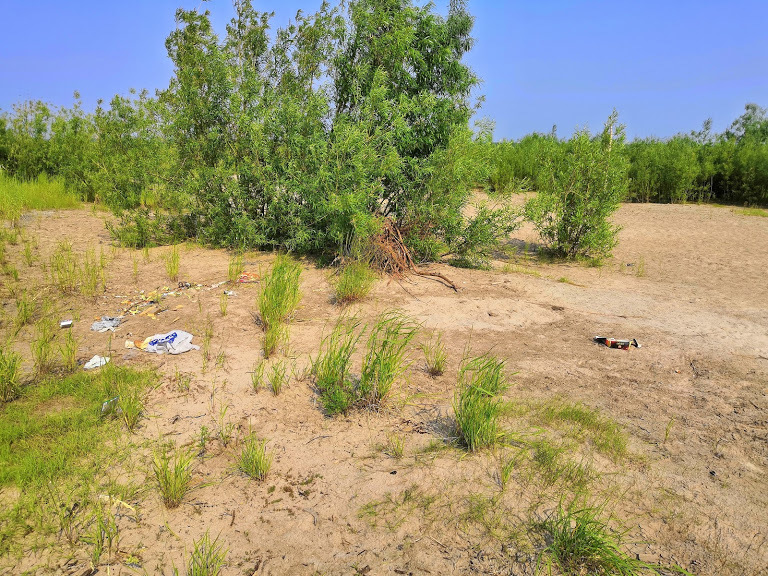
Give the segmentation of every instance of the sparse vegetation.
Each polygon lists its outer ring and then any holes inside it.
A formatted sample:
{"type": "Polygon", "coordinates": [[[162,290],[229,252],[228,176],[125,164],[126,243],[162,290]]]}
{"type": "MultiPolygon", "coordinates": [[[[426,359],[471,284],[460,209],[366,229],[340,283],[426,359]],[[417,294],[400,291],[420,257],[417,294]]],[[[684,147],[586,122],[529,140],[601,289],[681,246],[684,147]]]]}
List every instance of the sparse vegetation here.
{"type": "Polygon", "coordinates": [[[5,342],[4,349],[0,349],[0,402],[8,402],[12,400],[19,394],[20,390],[21,356],[10,350],[9,342],[5,342]]]}
{"type": "Polygon", "coordinates": [[[228,268],[228,281],[233,284],[236,283],[240,276],[244,270],[244,261],[242,253],[234,253],[230,258],[228,268]]]}
{"type": "Polygon", "coordinates": [[[269,378],[269,382],[270,388],[274,396],[278,396],[281,392],[288,379],[287,376],[287,367],[285,361],[276,361],[271,367],[269,378]]]}

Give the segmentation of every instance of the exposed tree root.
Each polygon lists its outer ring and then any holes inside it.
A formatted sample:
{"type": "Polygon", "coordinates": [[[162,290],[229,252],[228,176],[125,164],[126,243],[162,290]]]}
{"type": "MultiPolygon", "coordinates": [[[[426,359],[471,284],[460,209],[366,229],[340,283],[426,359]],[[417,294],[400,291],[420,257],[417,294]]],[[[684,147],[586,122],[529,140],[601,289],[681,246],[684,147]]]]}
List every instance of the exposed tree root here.
{"type": "Polygon", "coordinates": [[[390,218],[384,218],[381,232],[372,238],[369,250],[369,260],[372,267],[385,273],[398,277],[403,277],[406,273],[410,272],[416,275],[433,279],[458,292],[456,285],[442,274],[422,270],[415,264],[396,224],[390,218]]]}

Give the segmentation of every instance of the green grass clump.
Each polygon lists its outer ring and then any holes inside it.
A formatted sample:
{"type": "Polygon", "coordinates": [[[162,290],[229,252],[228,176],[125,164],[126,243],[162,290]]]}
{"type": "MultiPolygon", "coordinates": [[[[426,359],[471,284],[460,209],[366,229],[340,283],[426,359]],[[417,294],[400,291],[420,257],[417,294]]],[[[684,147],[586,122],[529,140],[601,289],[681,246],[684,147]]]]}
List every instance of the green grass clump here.
{"type": "Polygon", "coordinates": [[[499,420],[503,405],[502,401],[498,396],[508,388],[504,373],[504,362],[490,355],[484,355],[463,362],[459,372],[458,384],[453,403],[457,433],[463,444],[472,451],[498,444],[505,435],[500,429],[499,420]]]}
{"type": "Polygon", "coordinates": [[[207,530],[206,533],[198,540],[193,542],[193,549],[187,571],[187,576],[218,576],[225,564],[227,552],[223,545],[219,543],[218,537],[212,541],[207,530]]]}
{"type": "Polygon", "coordinates": [[[356,261],[345,266],[340,273],[335,286],[335,301],[340,304],[345,304],[365,298],[371,290],[376,277],[372,270],[363,262],[356,261]]]}
{"type": "Polygon", "coordinates": [[[265,334],[263,346],[265,357],[269,357],[287,337],[287,328],[286,323],[297,307],[301,297],[299,289],[299,283],[301,272],[301,265],[287,255],[278,255],[269,274],[265,275],[261,283],[261,289],[258,299],[258,307],[263,330],[265,334]]]}
{"type": "Polygon", "coordinates": [[[281,392],[288,380],[287,373],[287,367],[285,361],[279,361],[272,365],[269,377],[269,382],[270,388],[274,396],[278,396],[281,392]]]}
{"type": "Polygon", "coordinates": [[[0,220],[7,220],[16,221],[25,210],[38,210],[67,209],[79,207],[80,203],[75,195],[67,191],[63,182],[57,179],[48,179],[44,174],[31,181],[19,181],[0,172],[0,220]]]}
{"type": "Polygon", "coordinates": [[[437,336],[431,337],[429,342],[422,345],[422,349],[424,353],[427,371],[433,378],[444,374],[447,359],[447,355],[445,351],[445,346],[443,340],[443,335],[441,331],[437,336]]]}
{"type": "Polygon", "coordinates": [[[563,423],[571,426],[570,434],[575,437],[588,439],[598,451],[616,459],[620,459],[627,455],[628,436],[625,431],[613,420],[601,414],[599,410],[591,408],[580,403],[573,404],[556,400],[552,400],[540,406],[535,412],[542,423],[551,424],[563,423]]]}
{"type": "Polygon", "coordinates": [[[46,378],[24,389],[22,395],[13,401],[0,407],[0,486],[15,485],[20,488],[32,485],[43,486],[48,482],[81,473],[93,479],[95,463],[107,457],[109,451],[104,449],[111,434],[120,431],[113,418],[102,416],[102,403],[119,395],[120,391],[145,390],[156,380],[154,374],[114,366],[111,362],[95,373],[81,372],[67,376],[46,378]]]}
{"type": "Polygon", "coordinates": [[[179,250],[177,245],[173,245],[165,257],[165,266],[168,279],[174,282],[178,281],[179,274],[180,260],[179,250]]]}
{"type": "Polygon", "coordinates": [[[346,413],[351,407],[355,400],[354,383],[351,379],[350,372],[351,357],[362,334],[355,332],[360,323],[356,318],[343,318],[335,325],[333,332],[322,341],[320,352],[312,364],[312,373],[315,377],[315,382],[324,408],[328,414],[346,413]]]}
{"type": "Polygon", "coordinates": [[[386,401],[394,382],[407,367],[407,346],[418,333],[418,326],[400,312],[389,310],[378,317],[371,330],[359,380],[355,380],[350,373],[351,357],[365,328],[357,332],[359,324],[356,318],[342,318],[336,325],[332,333],[323,340],[318,357],[313,361],[312,370],[324,409],[330,415],[347,412],[354,407],[378,407],[386,401]]]}
{"type": "Polygon", "coordinates": [[[588,506],[582,508],[573,506],[565,507],[561,503],[557,508],[539,527],[548,545],[543,551],[540,561],[551,575],[552,568],[556,566],[558,574],[587,574],[597,576],[611,576],[615,575],[630,576],[648,572],[657,573],[651,566],[627,555],[621,548],[622,534],[611,529],[606,521],[601,518],[602,509],[588,506]]]}
{"type": "MultiPolygon", "coordinates": [[[[20,384],[21,364],[22,360],[21,356],[12,351],[0,349],[0,403],[4,402],[8,402],[16,398],[20,391],[20,384]]],[[[4,346],[9,349],[8,343],[4,346]]]]}
{"type": "Polygon", "coordinates": [[[389,311],[380,315],[372,327],[368,341],[366,355],[364,359],[359,387],[361,399],[366,405],[377,406],[386,399],[396,378],[400,376],[407,367],[406,356],[406,348],[418,333],[418,325],[398,311],[389,311]]]}
{"type": "Polygon", "coordinates": [[[16,309],[15,326],[17,331],[31,322],[34,315],[35,309],[34,303],[26,289],[19,296],[16,301],[16,309]]]}
{"type": "Polygon", "coordinates": [[[59,347],[62,359],[62,363],[66,371],[71,373],[75,371],[77,367],[77,362],[78,344],[71,330],[68,330],[64,338],[64,342],[59,347]]]}
{"type": "Polygon", "coordinates": [[[192,474],[191,468],[194,456],[190,453],[182,450],[175,450],[169,453],[169,451],[155,452],[153,459],[153,471],[165,506],[170,509],[178,507],[191,486],[192,474]]]}
{"type": "Polygon", "coordinates": [[[30,343],[30,348],[36,373],[39,375],[44,375],[50,372],[54,366],[54,343],[56,332],[54,319],[50,316],[43,316],[35,325],[35,331],[33,339],[30,343]]]}
{"type": "Polygon", "coordinates": [[[259,440],[258,438],[251,436],[245,442],[238,461],[238,469],[251,478],[260,481],[265,479],[271,468],[274,456],[273,452],[267,452],[266,448],[267,440],[259,440]]]}
{"type": "Polygon", "coordinates": [[[243,255],[238,253],[231,256],[228,267],[228,279],[230,283],[235,283],[237,281],[244,270],[244,264],[243,255]]]}

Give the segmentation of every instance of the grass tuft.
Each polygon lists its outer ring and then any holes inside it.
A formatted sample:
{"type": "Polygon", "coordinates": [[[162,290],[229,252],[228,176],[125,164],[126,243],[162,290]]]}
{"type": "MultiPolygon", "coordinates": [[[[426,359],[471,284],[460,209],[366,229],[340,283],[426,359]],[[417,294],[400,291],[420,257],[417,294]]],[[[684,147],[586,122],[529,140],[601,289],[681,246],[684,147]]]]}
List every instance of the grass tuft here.
{"type": "Polygon", "coordinates": [[[278,396],[281,392],[288,380],[287,375],[287,367],[285,361],[278,361],[272,365],[269,377],[269,382],[270,388],[274,396],[278,396]]]}
{"type": "Polygon", "coordinates": [[[274,452],[267,452],[266,448],[267,440],[260,440],[252,435],[245,442],[238,461],[238,469],[251,478],[260,481],[265,479],[271,468],[274,456],[274,452]]]}
{"type": "Polygon", "coordinates": [[[237,253],[232,255],[229,261],[228,270],[228,281],[235,284],[244,270],[244,262],[242,254],[237,253]]]}
{"type": "Polygon", "coordinates": [[[560,574],[587,574],[597,576],[624,575],[628,576],[640,574],[649,571],[656,572],[652,567],[627,555],[621,548],[622,534],[611,529],[606,521],[601,518],[602,509],[594,507],[564,507],[561,503],[539,527],[549,545],[543,550],[539,563],[547,567],[549,574],[554,566],[560,574]]]}
{"type": "Polygon", "coordinates": [[[380,315],[372,327],[367,346],[367,351],[363,363],[359,388],[361,400],[368,406],[379,406],[387,397],[396,378],[400,376],[407,367],[406,358],[406,348],[418,333],[418,325],[398,311],[389,311],[380,315]]]}
{"type": "Polygon", "coordinates": [[[433,335],[428,342],[422,345],[422,349],[424,353],[427,371],[433,378],[444,374],[447,359],[447,355],[445,349],[442,332],[438,332],[436,337],[433,335]]]}
{"type": "Polygon", "coordinates": [[[340,304],[344,305],[365,298],[370,291],[376,278],[372,270],[363,262],[356,261],[345,266],[339,274],[335,287],[335,301],[340,304]]]}
{"type": "Polygon", "coordinates": [[[287,328],[286,323],[297,307],[300,300],[299,281],[301,273],[301,265],[287,255],[278,255],[269,274],[265,275],[261,283],[261,289],[258,299],[258,307],[263,330],[265,334],[263,346],[265,357],[269,357],[281,343],[287,340],[287,328]]]}
{"type": "Polygon", "coordinates": [[[179,276],[180,258],[178,247],[177,245],[173,245],[165,257],[165,266],[167,275],[170,280],[174,282],[178,281],[179,276]]]}
{"type": "Polygon", "coordinates": [[[484,355],[463,362],[459,372],[458,384],[453,403],[456,421],[456,427],[458,435],[463,444],[471,451],[498,444],[504,438],[504,433],[500,430],[499,419],[502,409],[502,401],[498,396],[508,388],[504,373],[504,362],[490,355],[484,355]]]}
{"type": "Polygon", "coordinates": [[[227,552],[223,545],[219,543],[218,537],[212,541],[207,530],[206,533],[198,540],[194,541],[193,548],[187,572],[188,576],[218,576],[225,564],[227,552]]]}
{"type": "Polygon", "coordinates": [[[17,397],[20,391],[21,356],[10,350],[10,346],[7,342],[4,347],[6,350],[0,349],[0,402],[8,402],[17,397]]]}
{"type": "Polygon", "coordinates": [[[172,454],[167,451],[155,453],[153,459],[153,470],[165,506],[170,509],[178,507],[186,494],[190,490],[192,475],[191,468],[193,457],[191,453],[175,449],[172,454]]]}
{"type": "Polygon", "coordinates": [[[356,332],[360,323],[355,317],[350,318],[340,318],[330,335],[323,339],[317,358],[313,361],[311,371],[315,378],[316,386],[320,394],[322,404],[328,414],[346,413],[355,401],[354,384],[351,380],[350,373],[351,357],[362,334],[356,332]]]}

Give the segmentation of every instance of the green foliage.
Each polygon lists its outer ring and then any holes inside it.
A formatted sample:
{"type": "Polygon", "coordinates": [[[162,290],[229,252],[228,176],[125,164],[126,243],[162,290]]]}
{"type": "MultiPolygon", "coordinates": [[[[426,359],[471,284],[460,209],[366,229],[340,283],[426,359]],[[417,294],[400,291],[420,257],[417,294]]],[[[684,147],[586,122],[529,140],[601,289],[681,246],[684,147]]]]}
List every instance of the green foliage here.
{"type": "Polygon", "coordinates": [[[187,576],[218,576],[225,565],[226,559],[227,551],[224,547],[223,543],[219,543],[218,537],[212,541],[207,530],[200,539],[193,542],[193,548],[187,572],[187,576]]]}
{"type": "Polygon", "coordinates": [[[453,402],[457,432],[464,445],[471,451],[495,445],[503,439],[504,433],[500,429],[498,420],[502,409],[502,402],[499,397],[508,387],[504,373],[504,363],[489,354],[464,361],[459,371],[458,383],[453,402]]]}
{"type": "Polygon", "coordinates": [[[270,388],[274,396],[278,396],[287,382],[287,367],[285,361],[278,361],[273,364],[269,376],[269,382],[270,388]]]}
{"type": "Polygon", "coordinates": [[[161,450],[153,455],[153,471],[165,506],[170,509],[178,507],[191,486],[192,474],[191,468],[194,456],[189,452],[182,450],[161,450]]]}
{"type": "Polygon", "coordinates": [[[376,277],[367,264],[358,260],[344,266],[339,275],[335,287],[335,299],[339,304],[345,304],[365,298],[371,290],[376,277]]]}
{"type": "Polygon", "coordinates": [[[627,194],[627,163],[624,151],[624,136],[623,127],[617,124],[617,115],[614,111],[607,121],[601,134],[592,139],[587,129],[576,132],[557,156],[548,160],[543,169],[546,175],[537,195],[526,204],[526,214],[532,221],[544,241],[555,254],[570,258],[581,256],[601,257],[609,255],[616,242],[617,228],[607,220],[627,194]]]}
{"type": "Polygon", "coordinates": [[[690,139],[682,137],[676,137],[666,141],[651,139],[634,141],[627,146],[627,154],[630,162],[628,198],[633,200],[646,202],[650,201],[679,203],[694,199],[702,199],[703,191],[698,185],[700,170],[696,143],[690,139]]]}
{"type": "Polygon", "coordinates": [[[260,481],[265,479],[271,468],[274,456],[274,453],[266,451],[267,440],[260,440],[252,435],[244,443],[238,462],[238,469],[251,478],[260,481]]]}
{"type": "Polygon", "coordinates": [[[236,253],[231,256],[229,261],[228,270],[228,281],[235,284],[242,273],[244,269],[244,264],[243,255],[240,253],[236,253]]]}
{"type": "Polygon", "coordinates": [[[264,339],[264,349],[265,357],[269,357],[287,337],[287,330],[286,323],[297,307],[301,297],[299,283],[301,272],[301,265],[289,256],[285,255],[278,255],[272,267],[271,271],[262,278],[261,287],[258,298],[258,304],[261,323],[265,334],[264,339]]]}

